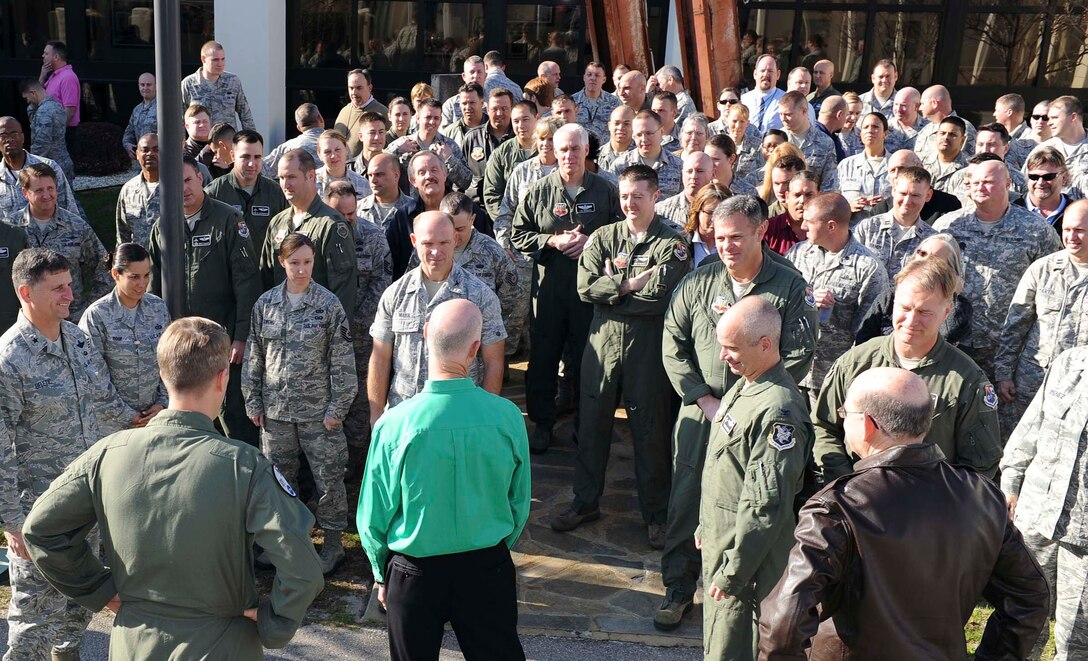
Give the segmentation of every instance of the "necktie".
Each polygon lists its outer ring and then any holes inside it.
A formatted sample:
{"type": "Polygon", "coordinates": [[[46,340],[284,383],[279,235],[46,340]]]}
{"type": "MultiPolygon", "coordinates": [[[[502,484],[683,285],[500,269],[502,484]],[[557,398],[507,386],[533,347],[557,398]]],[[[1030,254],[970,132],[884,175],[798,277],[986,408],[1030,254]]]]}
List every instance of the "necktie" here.
{"type": "Polygon", "coordinates": [[[756,120],[756,125],[760,130],[761,134],[764,131],[763,120],[766,109],[767,104],[767,100],[770,95],[764,95],[761,100],[761,104],[756,120]]]}

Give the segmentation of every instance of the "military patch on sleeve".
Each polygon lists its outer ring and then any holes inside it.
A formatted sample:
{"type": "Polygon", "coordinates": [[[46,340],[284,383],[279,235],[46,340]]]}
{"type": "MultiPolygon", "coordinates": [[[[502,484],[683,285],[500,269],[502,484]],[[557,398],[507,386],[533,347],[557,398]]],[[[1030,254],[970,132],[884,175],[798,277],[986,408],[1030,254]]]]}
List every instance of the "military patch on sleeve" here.
{"type": "Polygon", "coordinates": [[[998,398],[991,383],[986,383],[983,387],[983,401],[985,405],[992,409],[996,410],[998,406],[998,398]]]}
{"type": "Polygon", "coordinates": [[[774,448],[780,451],[786,450],[794,447],[795,441],[794,426],[789,424],[781,423],[774,423],[769,441],[774,448]]]}
{"type": "Polygon", "coordinates": [[[682,261],[686,261],[688,257],[688,252],[687,248],[682,241],[676,243],[677,244],[674,249],[674,254],[677,260],[682,261]]]}
{"type": "Polygon", "coordinates": [[[816,306],[815,301],[813,290],[811,287],[806,287],[804,293],[804,300],[806,305],[813,308],[816,306]]]}
{"type": "Polygon", "coordinates": [[[338,223],[337,228],[337,233],[340,238],[344,238],[346,239],[349,235],[349,231],[347,225],[344,223],[338,223]]]}
{"type": "Polygon", "coordinates": [[[250,238],[250,231],[245,222],[240,220],[237,224],[238,235],[244,238],[250,238]]]}
{"type": "Polygon", "coordinates": [[[476,161],[482,161],[485,157],[485,153],[483,147],[474,147],[471,152],[470,155],[471,158],[476,161]]]}
{"type": "Polygon", "coordinates": [[[274,475],[278,483],[285,493],[292,497],[297,497],[296,493],[284,476],[274,464],[273,467],[274,475]]]}

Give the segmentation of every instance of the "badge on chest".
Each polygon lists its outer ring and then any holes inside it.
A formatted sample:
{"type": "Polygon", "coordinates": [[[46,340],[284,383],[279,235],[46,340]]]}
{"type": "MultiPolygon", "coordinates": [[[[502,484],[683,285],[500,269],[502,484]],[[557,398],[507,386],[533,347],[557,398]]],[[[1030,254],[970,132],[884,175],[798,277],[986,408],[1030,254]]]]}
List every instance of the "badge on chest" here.
{"type": "Polygon", "coordinates": [[[210,247],[212,243],[212,238],[210,234],[205,235],[197,235],[192,237],[192,247],[196,248],[201,247],[210,247]]]}

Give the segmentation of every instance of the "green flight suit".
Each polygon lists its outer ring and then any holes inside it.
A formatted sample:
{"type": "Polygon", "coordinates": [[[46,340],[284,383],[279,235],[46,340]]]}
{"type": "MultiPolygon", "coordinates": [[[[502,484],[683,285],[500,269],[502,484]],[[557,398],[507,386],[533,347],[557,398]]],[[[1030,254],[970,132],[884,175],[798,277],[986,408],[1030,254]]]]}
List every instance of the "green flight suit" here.
{"type": "Polygon", "coordinates": [[[758,653],[759,602],[773,589],[785,568],[795,529],[794,498],[800,490],[813,443],[813,432],[807,409],[807,402],[781,361],[750,384],[738,379],[725,395],[712,427],[703,473],[697,534],[702,542],[702,574],[704,590],[715,584],[727,594],[721,601],[704,598],[704,658],[725,661],[756,660],[758,653]]]}
{"type": "Polygon", "coordinates": [[[96,613],[116,594],[122,603],[110,636],[110,659],[210,658],[239,660],[264,658],[262,647],[283,648],[291,639],[323,585],[320,564],[309,535],[315,519],[258,450],[216,434],[211,419],[192,411],[164,410],[143,428],[123,431],[104,438],[78,457],[36,502],[22,528],[33,561],[58,591],[96,613]],[[252,568],[254,543],[263,547],[277,571],[269,598],[259,596],[252,568]],[[84,540],[97,523],[105,553],[105,566],[84,540]],[[257,623],[243,617],[244,609],[257,607],[257,623]]]}
{"type": "MultiPolygon", "coordinates": [[[[700,564],[699,552],[695,549],[692,537],[696,527],[702,468],[711,426],[696,401],[707,393],[719,399],[737,379],[720,358],[721,349],[716,337],[716,325],[725,311],[736,302],[731,279],[723,263],[716,261],[696,269],[679,284],[667,312],[663,337],[663,362],[674,389],[681,396],[682,405],[673,430],[673,469],[665,547],[662,556],[662,578],[667,590],[682,600],[694,595],[700,564]]],[[[781,352],[786,369],[797,382],[808,373],[817,341],[818,315],[808,284],[793,267],[771,256],[769,249],[763,248],[764,263],[745,296],[758,295],[773,304],[782,314],[781,352]]]]}
{"type": "MultiPolygon", "coordinates": [[[[997,410],[999,402],[995,389],[982,369],[967,355],[939,336],[933,348],[912,371],[924,381],[934,400],[934,416],[926,440],[939,446],[950,464],[970,468],[988,477],[994,477],[1003,453],[997,410]]],[[[823,484],[853,472],[853,464],[859,458],[845,448],[843,424],[836,410],[844,404],[847,389],[857,375],[873,367],[902,367],[894,350],[894,334],[872,339],[847,351],[832,366],[819,392],[816,409],[812,414],[816,435],[814,458],[823,484]]]]}
{"type": "Polygon", "coordinates": [[[346,311],[355,310],[357,290],[357,271],[353,230],[341,214],[321,201],[316,195],[304,215],[300,226],[295,230],[293,222],[293,208],[289,206],[273,218],[269,225],[260,255],[260,267],[265,291],[285,281],[285,272],[277,259],[280,245],[289,233],[298,232],[307,235],[314,244],[316,254],[312,274],[313,280],[335,294],[346,311]]]}
{"type": "Polygon", "coordinates": [[[270,220],[289,206],[277,182],[259,174],[251,195],[239,185],[236,174],[232,171],[205,186],[206,193],[243,213],[243,217],[250,231],[253,245],[257,248],[263,247],[270,220]]]}
{"type": "Polygon", "coordinates": [[[621,218],[617,189],[607,180],[587,171],[573,198],[568,195],[558,170],[531,185],[513,218],[511,240],[515,248],[533,258],[535,263],[532,290],[534,304],[530,318],[530,354],[526,377],[526,405],[529,418],[540,427],[550,429],[555,423],[558,366],[565,345],[571,345],[569,374],[580,375],[582,351],[587,339],[593,306],[579,299],[577,289],[577,261],[546,245],[553,235],[579,227],[586,235],[621,218]]]}
{"type": "Polygon", "coordinates": [[[661,358],[661,340],[665,312],[675,287],[691,268],[691,251],[687,238],[665,224],[662,217],[655,215],[642,240],[636,240],[625,220],[595,230],[579,259],[577,281],[579,298],[593,305],[593,317],[582,359],[580,420],[574,478],[575,508],[581,512],[596,510],[604,488],[616,408],[621,399],[627,413],[634,445],[637,489],[643,520],[648,524],[665,524],[669,491],[669,437],[670,421],[668,384],[661,358]],[[642,290],[623,295],[618,291],[623,280],[636,276],[650,268],[656,269],[642,290]]]}
{"type": "Polygon", "coordinates": [[[0,223],[0,335],[14,324],[20,310],[20,303],[14,286],[11,279],[13,262],[19,253],[30,246],[27,234],[23,229],[4,223],[0,223]]]}
{"type": "MultiPolygon", "coordinates": [[[[242,219],[241,212],[206,195],[193,230],[180,218],[185,250],[183,316],[201,316],[221,324],[234,341],[248,341],[251,313],[254,304],[262,292],[255,254],[248,227],[242,219]]],[[[231,364],[226,397],[220,423],[228,436],[255,446],[258,442],[258,430],[245,414],[244,399],[241,392],[241,364],[231,364]]],[[[163,297],[162,254],[166,247],[162,244],[161,225],[163,218],[152,227],[149,240],[152,269],[149,292],[163,297]]]]}
{"type": "Polygon", "coordinates": [[[482,205],[492,219],[498,218],[500,214],[500,206],[506,190],[508,178],[516,165],[536,155],[535,139],[534,146],[527,150],[522,149],[516,138],[504,142],[495,149],[488,160],[484,175],[482,189],[482,205]]]}

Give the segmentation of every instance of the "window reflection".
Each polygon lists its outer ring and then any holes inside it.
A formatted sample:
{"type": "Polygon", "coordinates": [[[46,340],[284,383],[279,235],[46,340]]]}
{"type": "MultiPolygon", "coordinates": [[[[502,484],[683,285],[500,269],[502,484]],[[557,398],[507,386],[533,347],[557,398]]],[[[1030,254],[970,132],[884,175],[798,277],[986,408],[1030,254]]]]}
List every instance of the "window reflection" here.
{"type": "Polygon", "coordinates": [[[789,69],[790,56],[793,45],[793,30],[794,12],[790,10],[769,10],[757,9],[749,13],[747,24],[742,32],[741,56],[744,72],[745,84],[751,87],[754,83],[753,74],[757,61],[763,53],[774,55],[781,73],[780,86],[784,86],[786,75],[789,69]]]}
{"type": "Polygon", "coordinates": [[[580,71],[586,42],[584,8],[577,4],[553,6],[535,5],[508,5],[507,10],[507,21],[508,27],[506,36],[508,73],[534,76],[539,62],[550,61],[558,63],[564,75],[575,75],[580,71]]]}
{"type": "Polygon", "coordinates": [[[1047,65],[1045,75],[1045,85],[1082,88],[1088,85],[1088,40],[1086,36],[1084,8],[1085,2],[1077,2],[1061,3],[1056,7],[1050,28],[1051,40],[1047,56],[1047,65]]]}
{"type": "Polygon", "coordinates": [[[458,73],[462,71],[464,61],[473,55],[483,56],[484,29],[483,4],[467,4],[437,3],[425,5],[427,31],[424,38],[424,67],[430,71],[447,73],[458,73]]]}
{"type": "Polygon", "coordinates": [[[67,10],[62,0],[9,3],[13,23],[18,36],[15,53],[17,57],[40,58],[46,42],[50,40],[67,41],[66,22],[67,10]]]}
{"type": "MultiPolygon", "coordinates": [[[[900,81],[909,81],[912,86],[928,85],[932,82],[933,66],[933,58],[936,51],[940,27],[940,15],[935,13],[879,12],[876,16],[871,62],[883,57],[889,57],[896,64],[900,81]]],[[[861,74],[867,79],[869,72],[861,74]]]]}
{"type": "Polygon", "coordinates": [[[960,58],[958,79],[961,84],[1026,85],[1033,82],[1037,72],[1045,16],[1038,14],[971,13],[967,15],[963,45],[960,58]]]}
{"type": "Polygon", "coordinates": [[[801,29],[802,65],[810,69],[820,60],[827,59],[833,62],[835,67],[835,77],[833,82],[852,82],[859,79],[862,50],[859,46],[863,44],[866,25],[866,11],[803,11],[801,29]]]}

